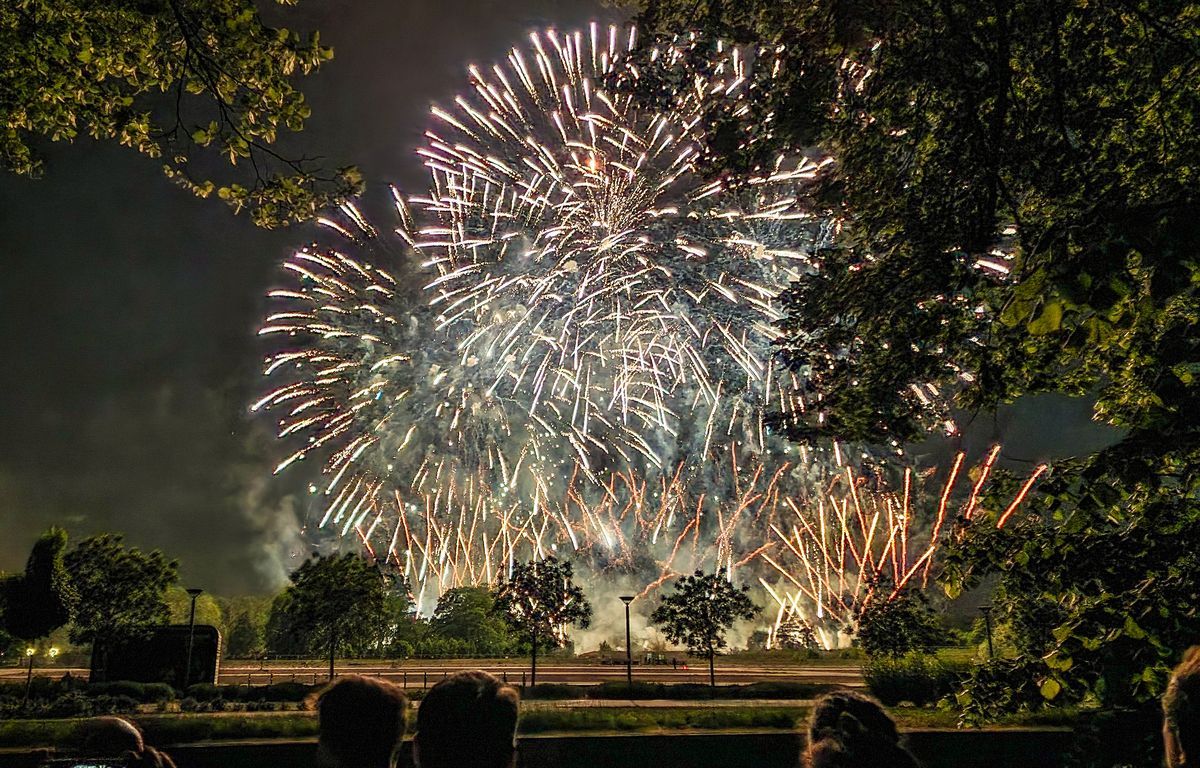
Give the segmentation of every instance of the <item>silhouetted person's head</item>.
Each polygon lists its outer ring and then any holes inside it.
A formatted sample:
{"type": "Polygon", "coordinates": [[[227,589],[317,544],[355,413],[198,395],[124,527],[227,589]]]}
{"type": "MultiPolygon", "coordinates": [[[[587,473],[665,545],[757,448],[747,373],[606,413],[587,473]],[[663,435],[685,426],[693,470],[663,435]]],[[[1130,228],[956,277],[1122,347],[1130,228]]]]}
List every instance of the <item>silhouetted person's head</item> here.
{"type": "Polygon", "coordinates": [[[1171,768],[1200,765],[1200,646],[1194,646],[1186,652],[1182,662],[1173,671],[1162,702],[1164,714],[1163,734],[1167,765],[1171,768]]]}
{"type": "Polygon", "coordinates": [[[176,768],[173,762],[167,754],[145,745],[142,733],[138,727],[124,718],[112,716],[90,718],[83,726],[79,748],[81,758],[122,758],[125,765],[131,768],[176,768]]]}
{"type": "Polygon", "coordinates": [[[405,731],[408,701],[402,689],[394,684],[360,676],[346,676],[326,688],[317,699],[319,728],[318,763],[322,768],[390,768],[405,731]]]}
{"type": "Polygon", "coordinates": [[[870,697],[847,690],[825,695],[816,702],[810,721],[808,746],[805,751],[803,763],[806,768],[917,768],[918,763],[900,744],[900,738],[895,724],[880,704],[870,697]]]}
{"type": "Polygon", "coordinates": [[[82,726],[80,746],[81,753],[91,757],[119,757],[127,753],[141,753],[145,747],[142,734],[138,728],[126,719],[114,716],[88,718],[82,726]]]}
{"type": "Polygon", "coordinates": [[[515,689],[503,683],[496,677],[481,671],[470,671],[453,675],[435,685],[420,703],[414,740],[414,760],[419,768],[509,768],[515,759],[515,735],[519,709],[519,698],[515,689]]]}

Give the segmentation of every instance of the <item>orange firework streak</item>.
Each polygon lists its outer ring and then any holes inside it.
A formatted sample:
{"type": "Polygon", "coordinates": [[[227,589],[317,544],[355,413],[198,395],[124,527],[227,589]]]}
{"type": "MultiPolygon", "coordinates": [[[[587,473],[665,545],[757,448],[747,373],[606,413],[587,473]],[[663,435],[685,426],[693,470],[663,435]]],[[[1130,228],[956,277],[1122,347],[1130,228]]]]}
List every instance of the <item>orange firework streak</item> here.
{"type": "Polygon", "coordinates": [[[956,456],[949,478],[946,483],[939,503],[937,516],[933,531],[930,538],[930,548],[922,558],[926,563],[922,578],[922,586],[926,585],[932,561],[932,555],[945,520],[947,504],[966,453],[960,451],[956,456]]]}
{"type": "Polygon", "coordinates": [[[987,456],[981,468],[979,477],[972,490],[971,495],[966,508],[964,512],[964,516],[968,521],[972,519],[978,500],[980,492],[987,480],[994,464],[1001,450],[1002,445],[996,444],[991,450],[987,456]]]}
{"type": "Polygon", "coordinates": [[[1047,464],[1041,464],[1036,468],[1034,472],[1022,487],[1013,501],[997,521],[997,529],[1001,529],[1006,523],[1026,496],[1038,478],[1049,468],[1047,464]]]}
{"type": "MultiPolygon", "coordinates": [[[[844,473],[831,484],[812,512],[804,510],[796,501],[785,497],[784,502],[792,510],[796,521],[789,534],[773,523],[768,526],[776,541],[771,542],[796,558],[798,568],[788,569],[773,554],[761,548],[753,554],[773,568],[791,587],[781,592],[760,579],[780,609],[774,628],[791,615],[808,622],[801,599],[809,601],[818,619],[830,615],[838,617],[837,626],[848,626],[861,606],[874,599],[893,599],[920,573],[929,573],[934,555],[943,538],[952,493],[962,472],[965,455],[959,453],[938,496],[935,519],[927,542],[915,562],[908,562],[908,541],[911,537],[912,470],[905,469],[902,497],[898,499],[886,494],[862,494],[853,471],[844,473]],[[894,588],[888,594],[872,594],[870,576],[886,568],[894,581],[894,588]],[[838,526],[831,538],[826,524],[838,526]],[[844,486],[844,492],[837,493],[837,486],[844,486]],[[834,509],[826,512],[826,502],[834,509]]],[[[977,517],[982,492],[1000,454],[1000,446],[993,446],[987,453],[962,509],[961,521],[968,522],[977,517]]],[[[1027,497],[1036,482],[1049,468],[1041,464],[1023,485],[996,522],[1002,528],[1027,497]]],[[[837,642],[822,630],[822,642],[837,642]]]]}

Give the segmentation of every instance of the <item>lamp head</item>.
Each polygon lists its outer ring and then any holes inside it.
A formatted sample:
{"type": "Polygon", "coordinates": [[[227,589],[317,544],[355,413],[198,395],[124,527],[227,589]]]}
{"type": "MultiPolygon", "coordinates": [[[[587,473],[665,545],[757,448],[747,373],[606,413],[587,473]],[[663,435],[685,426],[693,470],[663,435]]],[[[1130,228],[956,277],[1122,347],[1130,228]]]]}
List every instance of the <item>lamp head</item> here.
{"type": "Polygon", "coordinates": [[[629,605],[635,598],[635,596],[629,595],[624,595],[619,598],[625,605],[629,605]]]}
{"type": "Polygon", "coordinates": [[[27,647],[25,650],[25,655],[32,658],[36,653],[36,648],[32,647],[27,647]]]}
{"type": "Polygon", "coordinates": [[[59,649],[56,647],[51,647],[48,651],[49,656],[52,658],[56,657],[59,653],[59,649]]]}
{"type": "Polygon", "coordinates": [[[203,593],[203,589],[197,588],[190,588],[186,590],[188,595],[194,598],[198,597],[199,595],[203,593]]]}

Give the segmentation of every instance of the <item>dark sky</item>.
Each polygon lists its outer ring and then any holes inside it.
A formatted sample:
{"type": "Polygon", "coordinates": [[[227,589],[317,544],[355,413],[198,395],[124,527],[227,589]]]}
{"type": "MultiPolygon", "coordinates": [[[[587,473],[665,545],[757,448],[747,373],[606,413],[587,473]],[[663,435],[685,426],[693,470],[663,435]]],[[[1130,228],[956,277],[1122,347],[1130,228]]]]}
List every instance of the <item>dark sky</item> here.
{"type": "MultiPolygon", "coordinates": [[[[125,148],[83,142],[49,151],[47,175],[40,181],[0,178],[0,570],[20,567],[34,537],[49,524],[66,525],[75,538],[102,530],[122,531],[138,546],[159,547],[180,559],[184,579],[227,594],[276,586],[292,549],[296,524],[288,486],[269,477],[278,455],[264,424],[248,419],[246,406],[262,388],[258,365],[263,352],[254,335],[264,295],[288,249],[312,237],[310,227],[264,233],[216,201],[199,201],[162,178],[156,163],[125,148]]],[[[412,152],[428,122],[428,106],[464,88],[466,63],[495,61],[536,26],[577,27],[612,10],[584,0],[307,0],[280,15],[284,27],[319,30],[337,57],[303,86],[314,112],[303,135],[305,151],[360,166],[368,182],[368,202],[385,198],[387,182],[415,185],[424,178],[412,152]]]]}
{"type": "MultiPolygon", "coordinates": [[[[264,351],[253,336],[280,259],[313,233],[309,227],[265,233],[215,201],[199,201],[165,181],[154,162],[122,148],[82,142],[50,152],[45,180],[0,180],[0,570],[19,568],[34,537],[49,524],[65,525],[75,538],[105,530],[123,531],[134,545],[160,548],[180,559],[185,583],[228,594],[269,589],[279,584],[299,543],[292,491],[304,485],[304,477],[273,479],[269,472],[281,455],[265,423],[248,419],[247,404],[263,390],[258,367],[264,351]]],[[[304,86],[314,112],[303,138],[305,151],[360,166],[368,181],[368,206],[386,196],[386,181],[417,189],[424,176],[412,153],[428,121],[428,105],[463,88],[467,62],[490,63],[535,26],[574,28],[609,10],[587,0],[390,0],[307,0],[284,16],[284,24],[299,29],[319,28],[337,57],[304,86]]],[[[1096,438],[1087,425],[1087,406],[1057,399],[1022,406],[997,423],[983,418],[972,441],[977,448],[1002,435],[1011,457],[1037,458],[1096,438]]]]}

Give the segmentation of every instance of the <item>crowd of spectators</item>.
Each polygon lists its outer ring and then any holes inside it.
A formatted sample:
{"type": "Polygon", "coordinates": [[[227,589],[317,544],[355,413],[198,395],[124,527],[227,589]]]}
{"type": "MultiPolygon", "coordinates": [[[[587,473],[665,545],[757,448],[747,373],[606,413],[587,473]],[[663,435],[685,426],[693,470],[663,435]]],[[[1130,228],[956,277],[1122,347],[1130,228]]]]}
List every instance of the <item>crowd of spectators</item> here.
{"type": "MultiPolygon", "coordinates": [[[[517,762],[516,734],[520,701],[517,690],[482,670],[451,675],[429,690],[417,710],[411,757],[416,768],[513,768],[517,762]]],[[[317,768],[392,768],[398,764],[403,738],[408,727],[409,701],[403,690],[392,683],[351,674],[332,683],[315,700],[319,723],[317,768]]],[[[919,768],[919,762],[905,747],[896,725],[879,701],[847,689],[821,697],[814,705],[800,762],[802,768],[919,768]]],[[[1172,674],[1163,701],[1162,737],[1166,768],[1184,768],[1198,764],[1200,753],[1200,648],[1191,648],[1172,674]]],[[[138,768],[176,768],[170,757],[146,744],[135,724],[116,716],[91,719],[77,748],[87,758],[138,768]]]]}

